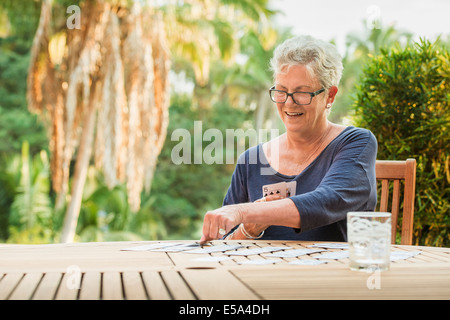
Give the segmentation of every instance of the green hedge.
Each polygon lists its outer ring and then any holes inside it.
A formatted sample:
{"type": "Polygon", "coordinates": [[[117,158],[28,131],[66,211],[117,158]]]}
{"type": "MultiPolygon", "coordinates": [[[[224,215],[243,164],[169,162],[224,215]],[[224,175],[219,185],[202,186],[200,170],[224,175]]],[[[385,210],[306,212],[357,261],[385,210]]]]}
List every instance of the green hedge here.
{"type": "Polygon", "coordinates": [[[450,138],[450,55],[448,49],[438,41],[431,43],[423,39],[418,42],[405,48],[396,47],[381,51],[380,55],[373,57],[364,69],[360,84],[356,89],[354,105],[356,125],[370,129],[376,136],[379,144],[378,159],[401,160],[414,157],[417,161],[416,192],[414,230],[414,243],[422,245],[443,246],[450,247],[450,217],[449,213],[450,185],[450,146],[449,142],[450,138]]]}

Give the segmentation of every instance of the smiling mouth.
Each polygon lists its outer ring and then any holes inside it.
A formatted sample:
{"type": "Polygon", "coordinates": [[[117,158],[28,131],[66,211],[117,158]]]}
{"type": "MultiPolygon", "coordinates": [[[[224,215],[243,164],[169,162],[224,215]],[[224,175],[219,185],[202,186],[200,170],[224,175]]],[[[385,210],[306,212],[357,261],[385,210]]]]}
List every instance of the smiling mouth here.
{"type": "Polygon", "coordinates": [[[303,115],[303,113],[289,112],[285,112],[285,114],[289,117],[297,117],[303,115]]]}

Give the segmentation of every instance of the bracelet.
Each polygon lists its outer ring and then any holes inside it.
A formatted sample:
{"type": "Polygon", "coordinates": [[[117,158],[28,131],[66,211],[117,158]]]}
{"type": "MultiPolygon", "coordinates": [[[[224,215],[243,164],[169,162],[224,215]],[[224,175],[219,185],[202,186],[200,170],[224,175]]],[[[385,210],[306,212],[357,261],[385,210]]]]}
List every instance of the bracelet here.
{"type": "Polygon", "coordinates": [[[260,239],[264,234],[264,230],[256,237],[251,236],[245,229],[244,224],[241,224],[241,231],[246,238],[251,239],[260,239]]]}

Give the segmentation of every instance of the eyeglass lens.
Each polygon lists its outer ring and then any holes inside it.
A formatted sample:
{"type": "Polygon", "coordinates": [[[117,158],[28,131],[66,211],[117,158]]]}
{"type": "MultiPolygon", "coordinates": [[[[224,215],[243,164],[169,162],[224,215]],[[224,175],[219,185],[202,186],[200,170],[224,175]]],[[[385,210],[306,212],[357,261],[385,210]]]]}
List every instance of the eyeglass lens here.
{"type": "MultiPolygon", "coordinates": [[[[308,93],[304,93],[299,92],[291,94],[293,95],[290,96],[293,97],[294,102],[298,104],[307,104],[311,103],[311,99],[312,99],[311,95],[308,93]]],[[[283,103],[287,101],[288,96],[287,92],[283,91],[282,91],[275,90],[271,91],[271,97],[273,101],[279,103],[283,103]]]]}

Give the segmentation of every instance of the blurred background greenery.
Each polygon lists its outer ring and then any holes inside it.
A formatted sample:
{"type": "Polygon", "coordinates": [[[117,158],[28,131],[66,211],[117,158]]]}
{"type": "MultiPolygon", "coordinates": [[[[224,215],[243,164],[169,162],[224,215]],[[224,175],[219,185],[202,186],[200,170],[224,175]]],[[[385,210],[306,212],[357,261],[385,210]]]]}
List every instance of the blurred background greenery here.
{"type": "MultiPolygon", "coordinates": [[[[159,156],[150,191],[142,191],[140,208],[135,212],[129,204],[126,184],[121,182],[109,188],[102,171],[89,166],[76,232],[75,241],[153,240],[158,239],[199,239],[203,215],[208,210],[220,206],[230,181],[235,164],[173,164],[171,157],[172,148],[179,143],[170,138],[175,129],[184,128],[193,134],[195,121],[202,121],[203,132],[210,128],[218,129],[225,135],[225,129],[283,129],[266,92],[271,85],[272,76],[268,69],[268,62],[275,46],[292,35],[292,30],[275,26],[270,23],[276,14],[265,0],[227,1],[214,1],[215,4],[246,15],[245,23],[235,23],[231,20],[215,21],[212,41],[220,50],[195,48],[192,43],[181,46],[170,42],[172,64],[169,118],[166,140],[159,156]],[[209,68],[202,67],[208,61],[209,68]]],[[[414,156],[418,162],[414,244],[441,246],[450,246],[449,200],[450,196],[449,111],[449,38],[430,39],[415,44],[412,33],[388,25],[370,29],[361,21],[362,34],[348,33],[344,61],[344,73],[330,119],[334,122],[365,127],[373,131],[379,142],[379,159],[403,159],[414,156]]],[[[30,61],[30,51],[39,20],[41,1],[7,1],[0,2],[0,241],[12,243],[50,243],[60,241],[66,208],[55,208],[56,197],[51,180],[49,141],[45,127],[35,114],[27,110],[27,74],[30,61]]],[[[181,25],[189,26],[194,38],[212,26],[194,15],[190,2],[177,1],[171,6],[160,5],[156,8],[181,25]]],[[[55,8],[63,10],[73,2],[53,1],[55,8]]],[[[126,1],[115,1],[124,6],[131,5],[126,1]]],[[[240,141],[248,147],[250,142],[240,141]]],[[[81,5],[82,1],[71,1],[81,5]]]]}

